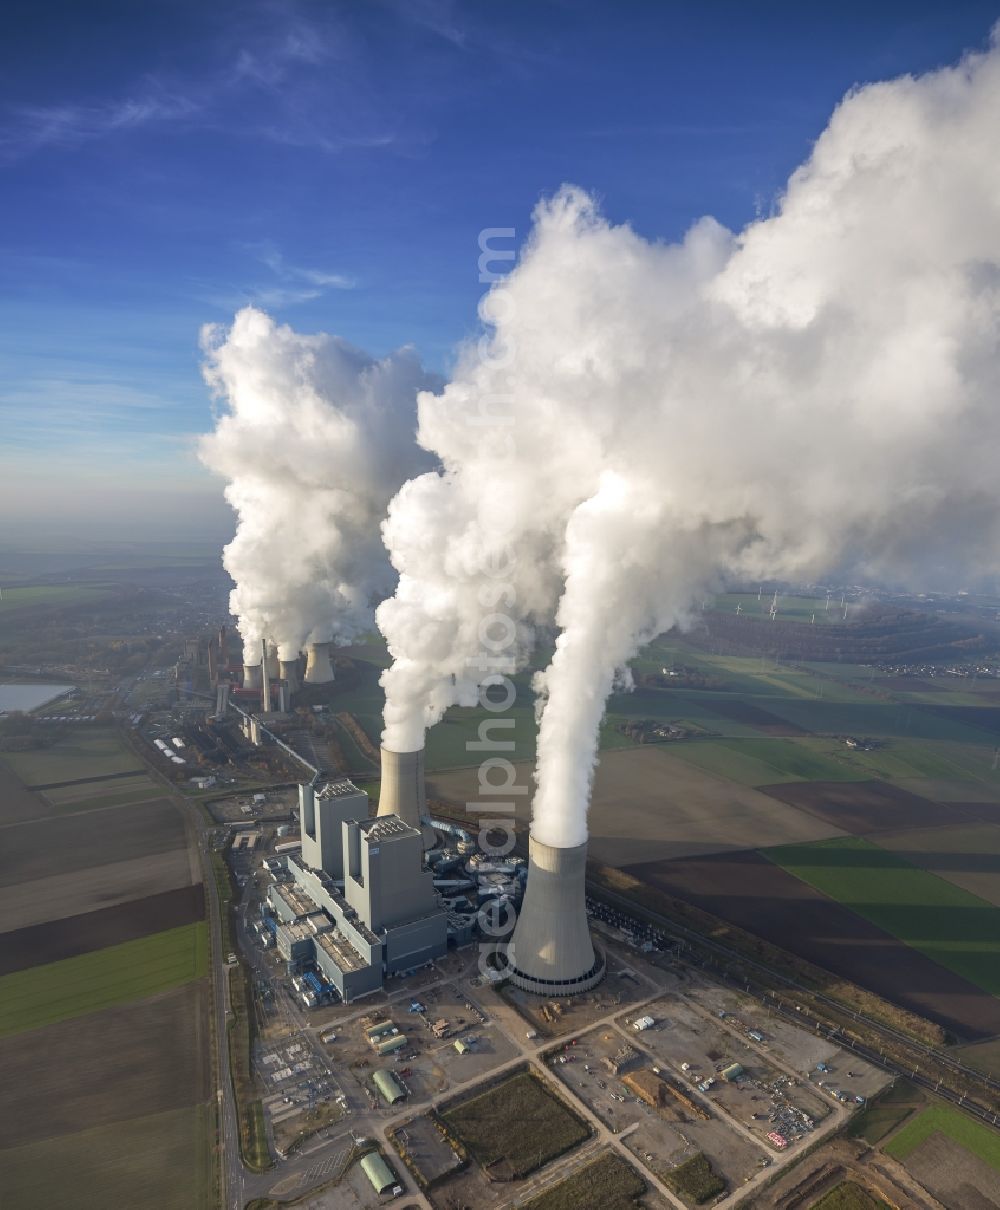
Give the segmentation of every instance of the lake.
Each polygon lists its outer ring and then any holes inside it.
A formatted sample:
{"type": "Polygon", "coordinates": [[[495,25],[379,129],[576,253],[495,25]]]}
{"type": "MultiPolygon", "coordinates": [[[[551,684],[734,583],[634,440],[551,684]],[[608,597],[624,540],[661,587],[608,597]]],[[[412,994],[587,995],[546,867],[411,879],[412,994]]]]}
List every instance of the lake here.
{"type": "Polygon", "coordinates": [[[76,687],[71,685],[13,684],[0,684],[0,714],[15,711],[31,711],[59,697],[76,687]]]}

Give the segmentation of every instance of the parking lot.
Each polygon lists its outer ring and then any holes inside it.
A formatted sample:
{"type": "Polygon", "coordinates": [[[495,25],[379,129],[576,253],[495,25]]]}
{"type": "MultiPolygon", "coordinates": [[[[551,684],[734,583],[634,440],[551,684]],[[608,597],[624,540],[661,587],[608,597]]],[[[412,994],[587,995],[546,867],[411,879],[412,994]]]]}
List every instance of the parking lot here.
{"type": "Polygon", "coordinates": [[[319,1129],[339,1119],[348,1111],[348,1098],[332,1067],[317,1055],[309,1038],[305,1034],[278,1045],[267,1046],[258,1054],[257,1069],[264,1090],[263,1105],[277,1146],[282,1150],[302,1132],[319,1129]]]}

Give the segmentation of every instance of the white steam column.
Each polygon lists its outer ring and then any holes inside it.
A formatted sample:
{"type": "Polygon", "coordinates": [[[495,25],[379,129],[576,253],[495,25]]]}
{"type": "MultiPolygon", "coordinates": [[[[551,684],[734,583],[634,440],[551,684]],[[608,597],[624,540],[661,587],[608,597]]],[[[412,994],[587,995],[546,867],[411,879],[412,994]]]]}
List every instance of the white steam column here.
{"type": "Polygon", "coordinates": [[[433,830],[422,822],[427,816],[427,806],[424,767],[424,749],[408,752],[395,752],[382,745],[381,750],[381,781],[377,816],[396,815],[407,824],[423,833],[425,849],[432,847],[434,840],[433,830]]]}
{"type": "Polygon", "coordinates": [[[546,996],[563,996],[587,991],[601,981],[605,973],[604,958],[595,952],[589,929],[585,901],[587,843],[571,848],[554,848],[531,837],[529,843],[529,864],[526,892],[508,952],[508,968],[511,981],[522,990],[546,996]]]}
{"type": "Polygon", "coordinates": [[[311,684],[322,684],[332,682],[334,678],[334,672],[330,657],[331,642],[310,644],[307,649],[307,663],[304,678],[305,682],[311,684]]]}

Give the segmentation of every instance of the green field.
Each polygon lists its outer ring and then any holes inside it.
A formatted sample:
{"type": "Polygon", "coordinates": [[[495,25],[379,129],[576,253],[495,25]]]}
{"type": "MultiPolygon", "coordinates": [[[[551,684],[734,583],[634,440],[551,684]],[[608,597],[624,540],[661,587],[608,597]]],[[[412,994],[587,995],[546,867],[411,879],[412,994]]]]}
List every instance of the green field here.
{"type": "Polygon", "coordinates": [[[764,856],[823,893],[840,902],[894,936],[993,995],[1000,995],[1000,909],[860,837],[841,837],[828,840],[761,850],[764,856]]]}
{"type": "Polygon", "coordinates": [[[945,1105],[932,1105],[900,1129],[884,1146],[884,1150],[895,1159],[903,1161],[932,1134],[940,1132],[996,1170],[1000,1172],[1000,1134],[955,1109],[945,1105]]]}
{"type": "MultiPolygon", "coordinates": [[[[830,597],[828,610],[826,597],[808,597],[778,592],[776,607],[778,619],[785,622],[793,621],[811,624],[814,616],[816,625],[825,624],[843,624],[843,609],[840,605],[840,596],[830,597]]],[[[741,615],[767,621],[775,593],[766,591],[759,593],[734,593],[720,594],[710,601],[709,608],[721,612],[735,613],[739,605],[741,615]]]]}
{"type": "Polygon", "coordinates": [[[862,701],[852,703],[800,698],[780,698],[760,702],[771,712],[812,732],[829,735],[857,735],[914,740],[936,740],[989,745],[991,755],[995,740],[987,732],[968,724],[903,703],[862,701]]]}
{"type": "Polygon", "coordinates": [[[42,606],[52,606],[86,604],[92,603],[105,599],[114,594],[114,588],[109,585],[42,585],[21,587],[4,587],[0,599],[0,616],[20,610],[42,606]]]}
{"type": "Polygon", "coordinates": [[[134,1210],[208,1210],[212,1205],[211,1109],[207,1106],[194,1106],[142,1116],[0,1151],[0,1169],[3,1173],[2,1205],[11,1207],[72,1207],[76,1210],[105,1210],[109,1207],[128,1207],[134,1210]]]}
{"type": "Polygon", "coordinates": [[[671,753],[710,772],[749,786],[757,786],[803,780],[848,781],[865,780],[871,773],[856,770],[828,750],[830,746],[816,740],[783,739],[730,739],[707,741],[696,740],[669,745],[671,753]]]}
{"type": "Polygon", "coordinates": [[[0,1037],[29,1030],[135,999],[146,997],[208,974],[208,934],[206,922],[199,922],[70,958],[0,977],[0,1037]]]}
{"type": "Polygon", "coordinates": [[[590,1127],[566,1106],[539,1078],[527,1072],[519,1072],[484,1092],[441,1112],[439,1116],[484,1169],[496,1164],[510,1179],[521,1179],[577,1145],[591,1135],[590,1127]]]}
{"type": "Polygon", "coordinates": [[[99,777],[143,768],[141,761],[123,745],[115,732],[109,729],[88,729],[76,729],[59,740],[51,747],[20,752],[4,752],[2,759],[26,785],[55,783],[87,777],[99,777]]]}
{"type": "Polygon", "coordinates": [[[608,1152],[524,1204],[524,1210],[576,1210],[588,1206],[599,1206],[603,1210],[628,1210],[639,1205],[639,1200],[647,1188],[646,1183],[632,1167],[614,1153],[608,1152]]]}
{"type": "Polygon", "coordinates": [[[876,1198],[854,1182],[844,1180],[811,1206],[809,1210],[887,1210],[887,1204],[882,1200],[876,1198]]]}

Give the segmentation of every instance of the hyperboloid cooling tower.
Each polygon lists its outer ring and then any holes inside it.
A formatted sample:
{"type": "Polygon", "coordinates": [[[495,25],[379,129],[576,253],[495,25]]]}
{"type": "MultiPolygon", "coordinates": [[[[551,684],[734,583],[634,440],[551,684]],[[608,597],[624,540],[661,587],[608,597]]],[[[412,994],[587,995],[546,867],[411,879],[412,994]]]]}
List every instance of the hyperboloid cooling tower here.
{"type": "Polygon", "coordinates": [[[334,672],[330,657],[331,643],[313,643],[307,647],[307,662],[304,679],[307,683],[314,684],[328,683],[334,680],[334,672]]]}
{"type": "Polygon", "coordinates": [[[243,685],[244,689],[261,689],[262,685],[262,665],[259,663],[244,663],[244,670],[243,685]]]}
{"type": "Polygon", "coordinates": [[[529,843],[529,865],[526,891],[508,954],[510,977],[516,986],[526,991],[548,996],[573,994],[589,990],[603,978],[605,971],[604,959],[595,952],[589,930],[585,903],[586,843],[572,848],[555,848],[540,842],[532,836],[529,843]]]}
{"type": "Polygon", "coordinates": [[[297,691],[299,687],[298,676],[298,660],[282,660],[280,663],[280,677],[286,682],[289,694],[297,691]]]}
{"type": "Polygon", "coordinates": [[[432,846],[434,839],[433,830],[421,823],[427,812],[426,793],[424,771],[424,750],[405,752],[396,752],[382,746],[380,750],[381,758],[381,783],[377,816],[396,815],[411,827],[423,831],[425,848],[432,846]]]}

